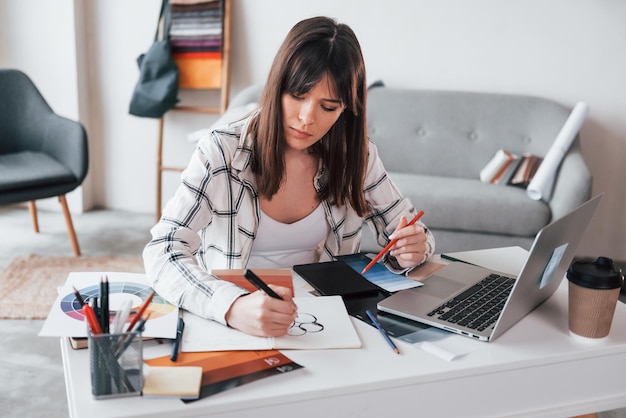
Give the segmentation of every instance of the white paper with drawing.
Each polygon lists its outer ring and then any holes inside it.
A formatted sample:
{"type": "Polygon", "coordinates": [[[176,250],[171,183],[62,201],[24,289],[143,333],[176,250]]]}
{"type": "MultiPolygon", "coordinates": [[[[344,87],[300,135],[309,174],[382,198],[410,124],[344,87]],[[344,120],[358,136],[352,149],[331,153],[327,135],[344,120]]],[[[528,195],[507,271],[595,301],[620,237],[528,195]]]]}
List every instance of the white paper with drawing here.
{"type": "Polygon", "coordinates": [[[188,312],[184,312],[185,327],[180,351],[187,352],[220,351],[225,350],[257,350],[280,349],[314,349],[357,348],[361,347],[361,342],[350,317],[340,296],[321,296],[319,297],[309,297],[293,298],[298,307],[298,317],[290,329],[288,335],[277,338],[252,336],[210,320],[206,320],[188,312]]]}

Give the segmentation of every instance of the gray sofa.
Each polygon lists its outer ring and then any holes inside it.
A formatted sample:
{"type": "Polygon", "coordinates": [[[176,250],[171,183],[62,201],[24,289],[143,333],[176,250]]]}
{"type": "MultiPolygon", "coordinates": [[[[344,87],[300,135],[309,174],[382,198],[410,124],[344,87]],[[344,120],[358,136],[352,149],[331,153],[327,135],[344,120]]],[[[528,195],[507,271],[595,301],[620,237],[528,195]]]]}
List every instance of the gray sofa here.
{"type": "MultiPolygon", "coordinates": [[[[559,218],[589,198],[591,191],[591,176],[581,154],[577,137],[559,167],[551,198],[547,201],[531,200],[522,188],[487,184],[480,181],[478,174],[500,148],[516,153],[531,153],[544,157],[572,110],[548,99],[523,95],[405,89],[380,86],[370,88],[367,100],[368,136],[377,145],[385,167],[404,195],[411,199],[416,208],[424,210],[423,220],[435,234],[438,253],[510,246],[529,248],[537,232],[551,221],[559,218]]],[[[243,90],[233,99],[225,118],[232,118],[247,105],[258,100],[261,86],[253,86],[243,90]]],[[[368,228],[364,228],[362,250],[376,252],[380,249],[368,228]]]]}

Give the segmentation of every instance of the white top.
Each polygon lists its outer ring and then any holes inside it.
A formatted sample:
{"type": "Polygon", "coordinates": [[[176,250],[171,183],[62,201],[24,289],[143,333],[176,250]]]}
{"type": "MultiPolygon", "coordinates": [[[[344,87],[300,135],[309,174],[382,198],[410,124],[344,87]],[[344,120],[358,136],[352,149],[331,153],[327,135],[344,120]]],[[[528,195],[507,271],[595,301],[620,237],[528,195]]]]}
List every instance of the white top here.
{"type": "Polygon", "coordinates": [[[323,207],[320,203],[315,210],[304,218],[291,224],[287,224],[276,221],[262,211],[255,240],[254,240],[248,264],[248,268],[290,268],[294,265],[318,262],[319,256],[319,248],[328,234],[329,225],[325,220],[323,207]]]}

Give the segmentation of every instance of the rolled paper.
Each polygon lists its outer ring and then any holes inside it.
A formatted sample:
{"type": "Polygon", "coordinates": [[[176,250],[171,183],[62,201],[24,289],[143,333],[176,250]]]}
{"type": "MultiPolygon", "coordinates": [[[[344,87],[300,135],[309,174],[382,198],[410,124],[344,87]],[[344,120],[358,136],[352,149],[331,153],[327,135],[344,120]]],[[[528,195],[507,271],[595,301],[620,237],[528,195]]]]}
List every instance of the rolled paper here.
{"type": "Polygon", "coordinates": [[[580,130],[589,110],[589,106],[584,102],[578,102],[573,109],[569,116],[546,155],[526,190],[528,197],[534,200],[542,200],[547,201],[551,199],[555,178],[556,172],[564,156],[567,152],[580,130]]]}

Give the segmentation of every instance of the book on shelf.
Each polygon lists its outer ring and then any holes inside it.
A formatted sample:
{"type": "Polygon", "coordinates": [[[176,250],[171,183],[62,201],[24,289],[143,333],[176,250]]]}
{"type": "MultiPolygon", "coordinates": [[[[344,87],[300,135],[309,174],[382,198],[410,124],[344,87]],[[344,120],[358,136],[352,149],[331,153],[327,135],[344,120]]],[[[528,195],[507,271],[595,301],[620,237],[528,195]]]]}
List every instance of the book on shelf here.
{"type": "Polygon", "coordinates": [[[518,168],[509,183],[512,185],[520,187],[527,187],[530,182],[533,178],[537,170],[543,159],[537,155],[531,154],[524,154],[518,168]]]}
{"type": "Polygon", "coordinates": [[[498,178],[501,177],[515,158],[514,154],[504,149],[499,149],[493,157],[481,171],[479,177],[482,182],[495,184],[498,178]]]}
{"type": "Polygon", "coordinates": [[[522,156],[516,154],[512,154],[514,159],[508,161],[507,164],[496,177],[492,179],[491,183],[499,185],[508,185],[515,174],[520,165],[523,158],[522,156]]]}
{"type": "Polygon", "coordinates": [[[501,185],[511,185],[519,187],[527,187],[537,170],[543,159],[536,155],[527,153],[522,155],[513,153],[504,149],[499,149],[485,167],[480,171],[480,180],[486,183],[501,185]]]}

